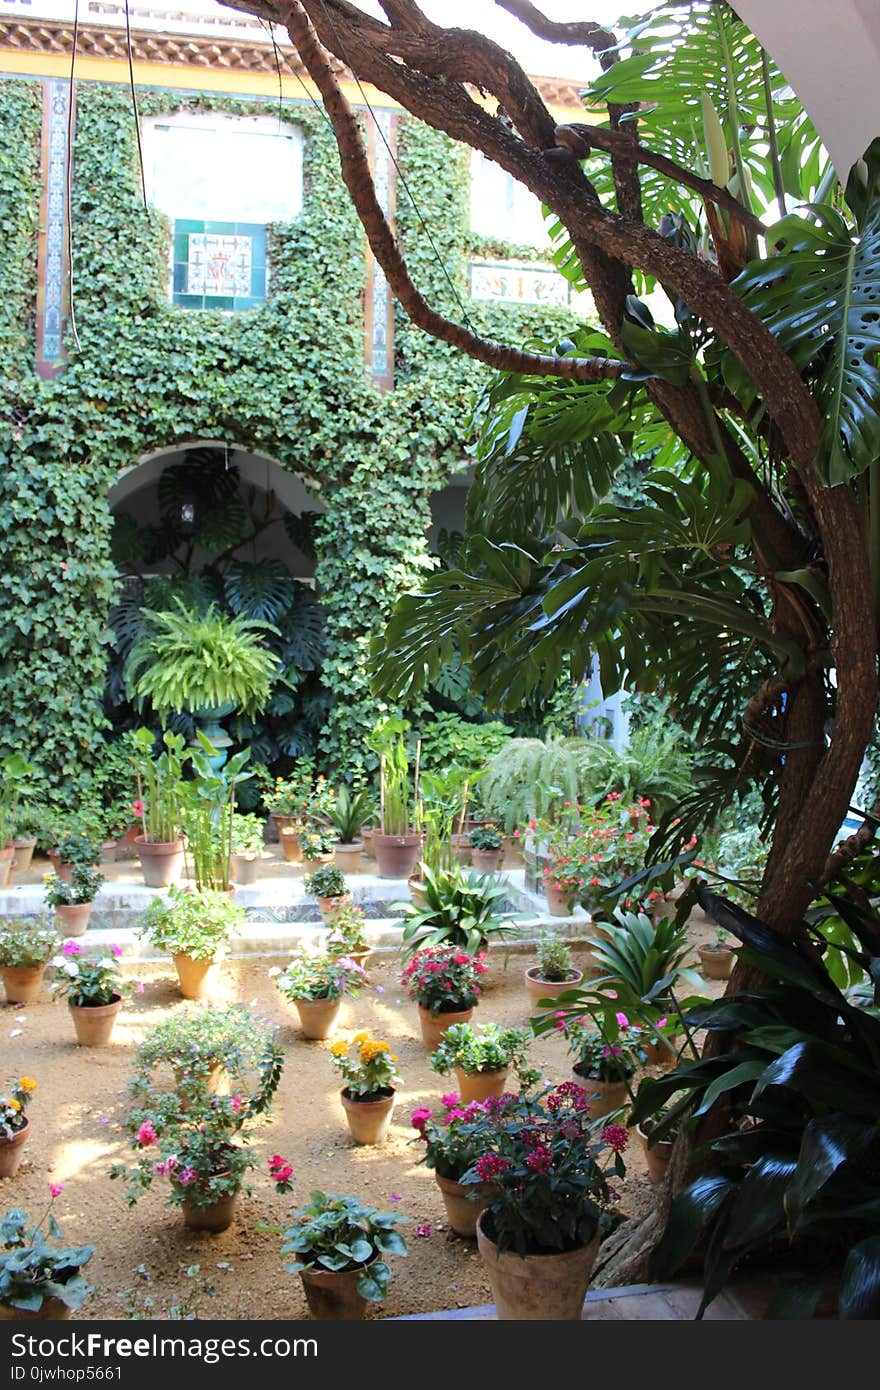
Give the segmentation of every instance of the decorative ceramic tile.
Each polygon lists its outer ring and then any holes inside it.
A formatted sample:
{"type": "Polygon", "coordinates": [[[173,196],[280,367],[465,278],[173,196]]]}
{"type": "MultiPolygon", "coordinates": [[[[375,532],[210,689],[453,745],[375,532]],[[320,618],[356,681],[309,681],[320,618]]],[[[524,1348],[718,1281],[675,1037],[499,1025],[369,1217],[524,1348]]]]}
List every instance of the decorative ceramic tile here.
{"type": "Polygon", "coordinates": [[[188,271],[186,291],[188,295],[200,294],[213,297],[249,296],[251,292],[251,279],[252,249],[250,236],[225,235],[213,233],[188,233],[188,271]]]}
{"type": "Polygon", "coordinates": [[[470,294],[474,299],[499,301],[522,304],[551,305],[569,305],[569,288],[567,283],[555,268],[538,263],[474,260],[469,266],[470,294]]]}

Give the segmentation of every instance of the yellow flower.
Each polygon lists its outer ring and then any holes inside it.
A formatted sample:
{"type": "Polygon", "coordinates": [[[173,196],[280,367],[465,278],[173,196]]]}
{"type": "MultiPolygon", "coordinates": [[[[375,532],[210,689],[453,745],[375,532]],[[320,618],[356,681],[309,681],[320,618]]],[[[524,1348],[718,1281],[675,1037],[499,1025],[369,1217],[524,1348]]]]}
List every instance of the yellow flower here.
{"type": "Polygon", "coordinates": [[[339,1040],[331,1045],[330,1050],[333,1056],[340,1057],[346,1055],[348,1051],[348,1043],[343,1040],[339,1040]]]}
{"type": "Polygon", "coordinates": [[[369,1039],[369,1032],[363,1031],[356,1034],[353,1039],[354,1045],[360,1045],[369,1039]]]}
{"type": "Polygon", "coordinates": [[[8,1108],[18,1111],[21,1109],[21,1104],[16,1100],[12,1099],[7,1102],[8,1108]]]}
{"type": "Polygon", "coordinates": [[[23,1076],[19,1078],[19,1085],[22,1090],[26,1092],[32,1092],[36,1089],[37,1085],[36,1081],[32,1078],[28,1076],[23,1076]]]}
{"type": "Polygon", "coordinates": [[[395,1062],[399,1060],[399,1057],[395,1054],[390,1054],[390,1060],[394,1061],[395,1062]]]}

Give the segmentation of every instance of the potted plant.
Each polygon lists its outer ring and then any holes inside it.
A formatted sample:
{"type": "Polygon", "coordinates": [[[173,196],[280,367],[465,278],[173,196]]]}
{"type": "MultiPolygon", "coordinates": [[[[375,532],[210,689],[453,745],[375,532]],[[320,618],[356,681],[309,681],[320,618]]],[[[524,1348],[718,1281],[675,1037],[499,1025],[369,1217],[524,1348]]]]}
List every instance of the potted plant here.
{"type": "Polygon", "coordinates": [[[373,834],[372,841],[380,877],[405,880],[411,873],[419,857],[422,839],[420,831],[414,826],[412,808],[418,801],[418,761],[416,766],[414,791],[410,791],[409,762],[404,734],[408,726],[403,720],[390,717],[375,726],[368,744],[380,757],[380,829],[373,834]]]}
{"type": "Polygon", "coordinates": [[[475,827],[470,831],[468,837],[473,867],[479,872],[486,874],[497,873],[501,867],[504,854],[504,838],[498,829],[490,824],[475,827]]]}
{"type": "Polygon", "coordinates": [[[38,997],[46,966],[59,944],[59,933],[45,918],[24,917],[0,919],[0,972],[8,1003],[30,1004],[38,997]]]}
{"type": "Polygon", "coordinates": [[[429,1059],[431,1069],[443,1076],[455,1070],[460,1099],[463,1104],[502,1095],[507,1089],[508,1074],[511,1067],[515,1068],[520,1089],[526,1089],[537,1081],[539,1073],[525,1067],[530,1036],[525,1030],[517,1028],[502,1028],[493,1022],[483,1026],[479,1032],[468,1022],[450,1025],[429,1059]]]}
{"type": "Polygon", "coordinates": [[[0,760],[0,888],[8,882],[15,850],[13,844],[18,824],[20,798],[27,786],[28,780],[35,770],[20,753],[13,753],[0,760]]]}
{"type": "MultiPolygon", "coordinates": [[[[271,1038],[261,1059],[258,1082],[253,1094],[217,1095],[198,1085],[157,1094],[149,1073],[135,1072],[129,1087],[133,1103],[126,1121],[136,1159],[132,1167],[114,1163],[109,1176],[128,1181],[127,1200],[132,1206],[158,1176],[167,1179],[170,1188],[166,1205],[180,1207],[187,1227],[215,1233],[225,1230],[233,1221],[239,1192],[251,1190],[246,1176],[257,1164],[250,1142],[255,1122],[268,1113],[283,1070],[283,1051],[275,1040],[271,1038]]],[[[291,1170],[288,1164],[284,1177],[270,1162],[270,1174],[279,1191],[289,1191],[291,1170]]]]}
{"type": "Polygon", "coordinates": [[[639,1123],[635,1125],[636,1133],[643,1149],[650,1179],[657,1185],[665,1180],[671,1155],[678,1132],[678,1127],[674,1125],[666,1125],[662,1131],[658,1129],[661,1117],[646,1117],[639,1123]]]}
{"type": "Polygon", "coordinates": [[[262,1064],[273,1042],[274,1029],[244,1005],[236,1004],[224,1008],[202,1003],[188,1013],[175,1013],[151,1029],[137,1047],[134,1063],[136,1072],[146,1077],[151,1086],[161,1078],[163,1066],[173,1073],[178,1092],[188,1096],[194,1093],[228,1094],[232,1089],[244,1090],[262,1064]]]}
{"type": "MultiPolygon", "coordinates": [[[[333,832],[321,827],[310,827],[299,832],[298,837],[299,853],[303,861],[313,868],[320,866],[331,866],[333,858],[333,850],[335,843],[335,836],[333,832]]],[[[282,830],[282,842],[290,832],[282,830]]]]}
{"type": "Polygon", "coordinates": [[[58,877],[67,882],[71,880],[74,869],[78,867],[83,869],[94,868],[99,864],[101,856],[100,844],[94,839],[77,831],[66,833],[60,837],[55,848],[48,851],[48,857],[58,877]]]}
{"type": "Polygon", "coordinates": [[[591,983],[590,995],[616,1001],[615,1007],[637,1018],[647,1035],[641,1044],[647,1062],[672,1061],[676,1057],[674,1020],[691,1001],[677,1002],[674,992],[678,982],[683,981],[699,992],[702,983],[696,973],[685,968],[683,963],[691,948],[686,928],[667,918],[652,919],[643,913],[626,912],[618,908],[615,912],[616,923],[606,923],[604,938],[593,947],[591,956],[601,975],[591,983]]]}
{"type": "Polygon", "coordinates": [[[120,975],[118,962],[123,949],[116,945],[110,946],[108,953],[96,958],[83,957],[83,949],[75,940],[64,941],[61,953],[52,960],[56,975],[50,988],[54,996],[64,995],[67,999],[78,1042],[82,1046],[102,1046],[109,1042],[127,984],[120,975]]]}
{"type": "Polygon", "coordinates": [[[367,1032],[360,1032],[350,1043],[342,1039],[330,1045],[331,1061],[345,1083],[340,1095],[352,1136],[358,1145],[379,1145],[387,1138],[395,1103],[396,1085],[402,1080],[395,1065],[397,1060],[386,1041],[374,1038],[367,1032]]]}
{"type": "Polygon", "coordinates": [[[313,1040],[327,1038],[332,1032],[340,1009],[343,996],[348,992],[356,996],[364,977],[364,970],[347,956],[336,957],[320,952],[304,952],[290,962],[284,970],[274,966],[269,972],[280,992],[296,1006],[304,1036],[313,1040]]]}
{"type": "Polygon", "coordinates": [[[47,809],[29,800],[25,807],[19,807],[15,819],[15,827],[12,841],[14,856],[12,863],[12,872],[19,875],[27,873],[31,868],[33,856],[38,840],[38,834],[45,826],[48,814],[47,809]]]}
{"type": "Polygon", "coordinates": [[[155,947],[172,955],[183,996],[189,999],[209,998],[219,985],[221,964],[232,936],[243,928],[246,918],[243,909],[232,901],[226,893],[208,890],[198,893],[187,893],[172,885],[166,897],[152,900],[137,934],[149,937],[155,947]]]}
{"type": "Polygon", "coordinates": [[[322,919],[326,922],[332,918],[337,910],[343,906],[346,901],[350,901],[342,871],[335,864],[322,864],[303,878],[303,887],[306,892],[315,896],[322,919]]]}
{"type": "Polygon", "coordinates": [[[518,827],[514,827],[503,839],[503,851],[502,868],[521,869],[524,865],[524,837],[518,827]]]}
{"type": "Polygon", "coordinates": [[[508,1094],[481,1102],[473,1101],[463,1108],[459,1094],[451,1093],[442,1097],[443,1113],[436,1115],[427,1107],[419,1106],[412,1112],[411,1123],[424,1147],[422,1161],[433,1171],[446,1211],[450,1227],[457,1235],[476,1240],[476,1221],[489,1200],[473,1186],[465,1187],[460,1180],[481,1155],[491,1150],[494,1144],[493,1124],[501,1122],[519,1098],[508,1094]]]}
{"type": "Polygon", "coordinates": [[[719,927],[710,941],[697,947],[702,973],[708,979],[724,980],[730,977],[734,958],[734,949],[729,943],[729,933],[719,927]]]}
{"type": "Polygon", "coordinates": [[[344,902],[335,910],[330,920],[328,933],[325,944],[326,951],[333,956],[347,956],[366,971],[366,961],[370,953],[370,946],[366,931],[366,922],[363,909],[350,901],[344,902]]]}
{"type": "Polygon", "coordinates": [[[409,959],[402,973],[402,982],[412,1000],[417,1003],[423,1042],[432,1051],[440,1042],[445,1031],[453,1024],[467,1022],[471,1017],[481,992],[479,981],[486,969],[484,956],[473,957],[455,947],[441,945],[421,949],[409,959]]]}
{"type": "Polygon", "coordinates": [[[231,833],[230,876],[235,883],[248,884],[256,882],[258,866],[263,854],[264,845],[263,822],[256,814],[237,813],[232,814],[231,833]]]}
{"type": "Polygon", "coordinates": [[[0,1092],[0,1178],[11,1178],[15,1176],[21,1161],[24,1146],[29,1135],[29,1123],[26,1112],[32,1094],[36,1088],[36,1081],[28,1076],[21,1076],[11,1084],[7,1092],[0,1092]]]}
{"type": "Polygon", "coordinates": [[[231,838],[236,784],[249,779],[254,774],[243,770],[250,757],[249,749],[241,750],[221,768],[216,767],[215,748],[200,729],[196,731],[196,744],[190,751],[193,777],[182,783],[180,791],[181,823],[186,840],[185,855],[190,854],[192,862],[192,875],[197,893],[208,891],[232,893],[234,888],[230,881],[231,838]]]}
{"type": "Polygon", "coordinates": [[[315,1319],[354,1320],[363,1318],[366,1302],[382,1302],[386,1293],[391,1272],[384,1258],[391,1254],[407,1255],[406,1244],[396,1228],[409,1219],[397,1213],[383,1213],[355,1198],[340,1194],[312,1191],[309,1203],[293,1212],[293,1223],[285,1232],[281,1255],[294,1257],[284,1266],[288,1272],[300,1274],[310,1312],[315,1319]]]}
{"type": "Polygon", "coordinates": [[[97,893],[105,879],[104,875],[95,869],[77,864],[72,869],[70,880],[66,881],[52,873],[45,875],[44,893],[47,904],[54,909],[64,936],[69,937],[80,936],[85,933],[97,893]]]}
{"type": "Polygon", "coordinates": [[[139,856],[145,884],[151,887],[165,887],[179,881],[184,867],[184,850],[181,832],[180,795],[186,754],[183,736],[166,731],[163,735],[161,752],[154,754],[155,737],[151,729],[139,728],[133,738],[137,791],[137,797],[132,806],[133,815],[141,822],[142,832],[134,841],[139,856]]]}
{"type": "Polygon", "coordinates": [[[473,1184],[489,1199],[477,1222],[477,1241],[493,1293],[499,1320],[579,1320],[600,1241],[617,1223],[612,1211],[616,1199],[608,1177],[626,1175],[622,1155],[628,1140],[627,1130],[615,1125],[606,1126],[598,1137],[592,1127],[587,1096],[579,1086],[567,1082],[531,1098],[522,1098],[500,1124],[492,1124],[493,1147],[478,1158],[462,1180],[465,1186],[473,1184]]]}
{"type": "Polygon", "coordinates": [[[273,779],[265,773],[262,788],[262,799],[281,842],[281,832],[284,828],[293,832],[289,844],[281,844],[286,858],[295,863],[299,860],[299,832],[306,826],[306,811],[313,782],[313,765],[310,760],[302,759],[295,770],[285,778],[280,776],[273,779]]]}
{"type": "Polygon", "coordinates": [[[394,905],[404,910],[406,918],[401,943],[407,957],[425,946],[444,944],[459,947],[470,954],[487,951],[491,939],[501,939],[517,934],[512,917],[503,909],[508,897],[505,885],[458,865],[435,872],[423,864],[423,906],[405,902],[394,905]]]}
{"type": "Polygon", "coordinates": [[[81,1272],[94,1253],[93,1246],[67,1247],[50,1243],[62,1240],[62,1232],[51,1210],[52,1202],[61,1189],[61,1185],[52,1185],[50,1205],[41,1221],[30,1226],[27,1212],[21,1209],[8,1210],[0,1222],[0,1320],[67,1320],[91,1291],[81,1272]]]}
{"type": "Polygon", "coordinates": [[[363,824],[373,812],[375,804],[374,797],[364,788],[353,792],[344,784],[339,787],[334,803],[327,812],[327,819],[338,837],[333,847],[335,861],[344,872],[358,872],[360,868],[363,843],[360,833],[363,824]]]}
{"type": "Polygon", "coordinates": [[[630,1082],[638,1065],[645,1062],[644,1052],[640,1050],[641,1038],[640,1030],[631,1026],[626,1015],[620,1012],[613,1016],[572,1016],[561,1011],[556,1020],[565,1036],[570,1054],[573,1058],[573,1081],[587,1091],[591,1116],[595,1119],[621,1110],[632,1097],[630,1082]]]}
{"type": "Polygon", "coordinates": [[[536,946],[538,962],[525,970],[525,980],[529,995],[532,1014],[539,1014],[552,1007],[558,995],[578,986],[583,981],[583,973],[575,968],[570,946],[552,931],[544,931],[539,935],[536,946]]]}

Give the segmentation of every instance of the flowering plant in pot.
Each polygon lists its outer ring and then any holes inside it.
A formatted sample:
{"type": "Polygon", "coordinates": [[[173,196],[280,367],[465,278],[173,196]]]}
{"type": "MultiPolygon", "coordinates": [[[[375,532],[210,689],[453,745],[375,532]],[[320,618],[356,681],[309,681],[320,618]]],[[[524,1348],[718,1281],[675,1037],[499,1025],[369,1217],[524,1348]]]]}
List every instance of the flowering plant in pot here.
{"type": "Polygon", "coordinates": [[[479,980],[486,970],[485,957],[481,954],[474,957],[452,946],[439,945],[422,949],[412,956],[402,972],[402,982],[409,996],[418,1006],[423,1039],[431,1049],[440,1042],[443,1033],[451,1024],[468,1021],[478,1001],[481,991],[479,980]]]}
{"type": "Polygon", "coordinates": [[[500,868],[504,855],[504,836],[494,825],[489,824],[476,827],[469,832],[468,839],[471,850],[471,857],[474,868],[483,873],[495,873],[500,868]]]}
{"type": "Polygon", "coordinates": [[[557,1027],[564,1033],[573,1062],[574,1082],[583,1086],[589,1094],[591,1112],[594,1118],[620,1110],[632,1096],[630,1082],[638,1066],[645,1064],[644,1035],[641,1029],[631,1024],[624,1012],[575,1015],[558,1010],[555,1020],[557,1027]]]}
{"type": "Polygon", "coordinates": [[[478,1246],[492,1287],[499,1319],[579,1320],[600,1239],[614,1228],[618,1220],[613,1210],[618,1195],[608,1178],[626,1176],[623,1155],[629,1135],[620,1125],[607,1125],[598,1137],[591,1125],[589,1098],[583,1089],[569,1082],[521,1100],[500,1123],[491,1122],[492,1144],[462,1177],[463,1186],[475,1185],[489,1200],[477,1223],[478,1246]]]}
{"type": "Polygon", "coordinates": [[[3,981],[8,1003],[31,1003],[38,995],[47,963],[60,945],[60,937],[54,925],[46,917],[23,917],[0,919],[0,977],[3,981]]]}
{"type": "Polygon", "coordinates": [[[44,876],[44,894],[47,905],[54,908],[65,936],[81,935],[85,932],[96,895],[105,879],[104,875],[94,868],[77,864],[72,869],[69,881],[63,879],[52,872],[44,876]]]}
{"type": "Polygon", "coordinates": [[[251,883],[256,880],[258,866],[264,851],[263,821],[256,814],[233,812],[230,829],[230,876],[235,883],[251,883]]]}
{"type": "Polygon", "coordinates": [[[311,827],[302,831],[299,836],[299,846],[303,861],[325,865],[330,865],[334,847],[336,841],[334,832],[320,827],[311,827]]]}
{"type": "MultiPolygon", "coordinates": [[[[366,970],[366,961],[370,953],[370,944],[367,934],[365,914],[363,909],[350,901],[343,900],[329,918],[325,949],[332,956],[347,956],[356,962],[362,969],[366,970]]],[[[364,981],[368,980],[365,974],[364,981]]]]}
{"type": "Polygon", "coordinates": [[[283,822],[300,829],[305,823],[306,812],[313,783],[314,771],[312,763],[306,759],[301,759],[294,770],[286,777],[277,776],[274,780],[266,774],[262,783],[261,791],[263,803],[276,825],[283,822]]]}
{"type": "Polygon", "coordinates": [[[7,1091],[0,1091],[0,1177],[8,1178],[14,1177],[18,1169],[29,1132],[29,1123],[26,1112],[37,1083],[32,1077],[24,1075],[12,1082],[7,1091]]]}
{"type": "MultiPolygon", "coordinates": [[[[216,1095],[205,1082],[194,1078],[189,1086],[157,1094],[149,1071],[135,1071],[129,1088],[133,1103],[126,1121],[136,1159],[131,1168],[114,1163],[109,1177],[127,1180],[127,1203],[132,1206],[158,1176],[167,1179],[170,1187],[166,1205],[182,1207],[185,1223],[198,1230],[221,1231],[232,1223],[238,1192],[251,1190],[245,1176],[258,1164],[249,1142],[256,1121],[267,1116],[283,1071],[284,1054],[274,1035],[268,1039],[260,1061],[258,1083],[252,1094],[216,1095]]],[[[270,1175],[280,1191],[290,1191],[290,1169],[284,1178],[275,1175],[277,1167],[270,1166],[270,1175]]]]}
{"type": "Polygon", "coordinates": [[[94,1254],[94,1246],[67,1247],[51,1243],[62,1240],[62,1232],[52,1212],[52,1202],[63,1189],[61,1184],[51,1184],[51,1202],[40,1221],[29,1225],[28,1212],[18,1208],[7,1211],[0,1221],[0,1316],[6,1320],[38,1319],[43,1320],[68,1319],[91,1291],[81,1272],[94,1254]]]}
{"type": "Polygon", "coordinates": [[[97,957],[86,957],[79,942],[68,940],[63,944],[61,953],[52,960],[57,973],[50,987],[53,997],[66,996],[78,1040],[81,1045],[98,1046],[108,1042],[121,1006],[122,995],[132,987],[121,976],[118,965],[123,949],[117,945],[110,946],[108,952],[97,957]]]}
{"type": "Polygon", "coordinates": [[[142,834],[135,838],[146,885],[157,887],[166,886],[180,879],[184,866],[180,800],[184,764],[187,758],[183,736],[167,731],[163,733],[160,752],[155,752],[155,737],[153,731],[145,727],[137,730],[133,738],[133,757],[137,787],[137,797],[132,806],[133,815],[141,822],[142,834]]]}
{"type": "Polygon", "coordinates": [[[575,968],[571,949],[568,943],[551,931],[543,931],[536,942],[537,964],[526,969],[525,978],[533,1013],[541,1013],[552,1007],[557,997],[568,990],[575,989],[583,981],[583,973],[575,968]]]}
{"type": "Polygon", "coordinates": [[[330,1035],[339,1012],[343,996],[348,992],[356,996],[364,978],[364,969],[348,956],[333,956],[326,952],[312,951],[300,953],[283,969],[273,966],[269,972],[280,992],[296,1006],[303,1031],[308,1038],[321,1039],[330,1035]]]}
{"type": "Polygon", "coordinates": [[[275,1030],[244,1005],[236,1004],[225,1007],[203,1004],[194,1006],[190,1012],[173,1014],[151,1029],[138,1046],[135,1054],[134,1069],[154,1082],[164,1066],[172,1070],[178,1089],[183,1093],[207,1089],[213,1093],[226,1092],[233,1086],[240,1090],[247,1086],[264,1063],[273,1043],[275,1030]]]}
{"type": "Polygon", "coordinates": [[[535,1085],[541,1073],[526,1066],[530,1035],[526,1030],[518,1028],[503,1028],[491,1022],[478,1031],[468,1022],[449,1026],[429,1059],[432,1070],[443,1076],[455,1070],[461,1103],[484,1100],[491,1095],[499,1096],[506,1091],[509,1069],[514,1067],[521,1091],[535,1085]]]}
{"type": "Polygon", "coordinates": [[[385,1297],[391,1272],[385,1257],[392,1254],[407,1255],[406,1244],[396,1228],[409,1219],[398,1213],[386,1213],[346,1195],[312,1191],[309,1203],[293,1212],[293,1223],[284,1234],[281,1255],[294,1257],[284,1266],[288,1272],[300,1274],[310,1311],[318,1319],[350,1320],[363,1318],[366,1302],[381,1302],[385,1297]]]}
{"type": "Polygon", "coordinates": [[[411,1125],[417,1132],[417,1141],[425,1144],[421,1161],[434,1172],[452,1230],[457,1234],[472,1239],[476,1239],[476,1222],[488,1199],[474,1187],[463,1187],[461,1179],[480,1157],[494,1147],[493,1125],[501,1122],[519,1102],[519,1097],[507,1093],[463,1105],[460,1095],[452,1093],[442,1096],[443,1113],[436,1114],[423,1105],[412,1112],[411,1125]]]}
{"type": "Polygon", "coordinates": [[[340,1040],[331,1044],[331,1062],[345,1082],[341,1097],[352,1135],[358,1144],[376,1144],[384,1142],[390,1126],[395,1100],[396,1088],[401,1079],[395,1064],[398,1059],[391,1051],[387,1041],[371,1037],[368,1032],[359,1032],[351,1042],[340,1040]]]}
{"type": "Polygon", "coordinates": [[[304,890],[316,897],[322,918],[326,920],[342,905],[348,896],[345,879],[341,870],[334,864],[322,864],[311,873],[304,876],[303,883],[304,890]]]}
{"type": "Polygon", "coordinates": [[[182,992],[186,998],[207,998],[218,984],[221,961],[227,952],[230,939],[247,922],[244,910],[223,892],[207,890],[197,893],[187,893],[172,885],[166,897],[151,902],[138,929],[139,935],[148,937],[158,949],[169,952],[173,957],[182,992]]]}

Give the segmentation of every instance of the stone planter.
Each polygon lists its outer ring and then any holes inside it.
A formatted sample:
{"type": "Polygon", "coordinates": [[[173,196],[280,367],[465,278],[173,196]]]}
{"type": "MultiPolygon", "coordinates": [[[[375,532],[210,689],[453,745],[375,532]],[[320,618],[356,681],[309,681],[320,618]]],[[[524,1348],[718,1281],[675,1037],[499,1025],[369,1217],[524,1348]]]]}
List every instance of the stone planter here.
{"type": "Polygon", "coordinates": [[[314,1040],[322,1040],[328,1038],[333,1032],[342,1002],[341,998],[334,999],[298,999],[294,1001],[300,1020],[302,1030],[306,1038],[314,1040]]]}
{"type": "Polygon", "coordinates": [[[259,851],[244,853],[235,853],[230,856],[230,869],[232,878],[236,884],[253,884],[257,879],[260,861],[262,856],[259,851]]]}
{"type": "Polygon", "coordinates": [[[556,1000],[561,993],[578,988],[583,980],[583,973],[577,970],[573,971],[572,978],[562,982],[542,980],[538,973],[540,966],[532,966],[525,971],[525,981],[529,996],[532,1015],[539,1015],[550,1011],[552,1005],[540,1008],[539,1001],[543,999],[556,1000]]]}
{"type": "Polygon", "coordinates": [[[467,1187],[456,1181],[441,1175],[435,1171],[434,1176],[441,1193],[450,1228],[455,1234],[468,1239],[476,1239],[476,1227],[478,1218],[488,1204],[489,1198],[485,1196],[469,1198],[467,1194],[475,1191],[475,1187],[467,1187]]]}
{"type": "Polygon", "coordinates": [[[344,874],[359,873],[362,869],[363,841],[359,839],[349,843],[335,843],[333,853],[333,860],[344,874]]]}
{"type": "Polygon", "coordinates": [[[351,1134],[357,1145],[379,1145],[385,1142],[390,1128],[396,1096],[393,1088],[387,1093],[364,1099],[353,1097],[347,1087],[339,1092],[351,1134]]]}
{"type": "Polygon", "coordinates": [[[482,1101],[494,1096],[499,1096],[505,1092],[510,1068],[509,1066],[491,1071],[480,1071],[468,1073],[456,1066],[455,1071],[459,1095],[463,1104],[468,1104],[473,1101],[482,1101]]]}
{"type": "Polygon", "coordinates": [[[92,902],[76,904],[63,904],[56,907],[55,912],[59,929],[65,937],[77,937],[85,934],[94,903],[92,902]]]}
{"type": "Polygon", "coordinates": [[[219,962],[214,959],[197,959],[182,953],[172,953],[172,958],[177,972],[180,990],[185,999],[209,999],[215,995],[220,983],[221,968],[219,962]]]}
{"type": "Polygon", "coordinates": [[[46,967],[46,963],[35,966],[10,966],[0,967],[0,977],[3,981],[7,1002],[11,1004],[31,1004],[39,995],[46,967]]]}
{"type": "Polygon", "coordinates": [[[13,841],[13,849],[14,853],[12,867],[12,872],[20,874],[30,870],[36,845],[36,837],[18,839],[13,841]]]}
{"type": "Polygon", "coordinates": [[[408,879],[420,857],[422,845],[422,836],[417,831],[403,835],[387,835],[377,831],[373,833],[372,842],[376,857],[378,876],[382,878],[404,880],[408,879]]]}
{"type": "Polygon", "coordinates": [[[179,839],[171,842],[148,842],[142,834],[135,838],[135,845],[139,857],[145,885],[152,887],[166,887],[179,882],[184,869],[184,850],[183,841],[179,839]]]}
{"type": "Polygon", "coordinates": [[[29,1136],[30,1128],[29,1122],[25,1119],[24,1125],[13,1134],[11,1138],[0,1137],[0,1178],[11,1178],[16,1175],[23,1155],[24,1146],[29,1136]]]}
{"type": "Polygon", "coordinates": [[[705,979],[727,980],[731,974],[734,958],[732,947],[725,945],[718,947],[710,945],[702,945],[697,948],[700,959],[700,967],[705,979]]]}
{"type": "Polygon", "coordinates": [[[589,1113],[592,1120],[612,1113],[628,1106],[630,1102],[626,1081],[605,1082],[582,1072],[575,1066],[572,1072],[572,1081],[585,1090],[589,1098],[589,1113]]]}
{"type": "Polygon", "coordinates": [[[473,1007],[458,1012],[443,1012],[433,1015],[419,1004],[418,1011],[423,1040],[427,1048],[432,1051],[439,1045],[447,1028],[454,1024],[470,1021],[474,1011],[473,1007]]]}
{"type": "Polygon", "coordinates": [[[590,1244],[568,1251],[522,1257],[511,1250],[500,1254],[497,1246],[488,1236],[484,1228],[486,1216],[483,1212],[477,1223],[477,1243],[491,1286],[498,1320],[528,1320],[552,1321],[561,1320],[580,1320],[593,1267],[600,1243],[598,1232],[590,1244]]]}
{"type": "Polygon", "coordinates": [[[106,1045],[109,1041],[121,1006],[121,997],[117,995],[111,1002],[105,1005],[79,1006],[68,1004],[75,1028],[78,1044],[82,1046],[93,1047],[106,1045]]]}

